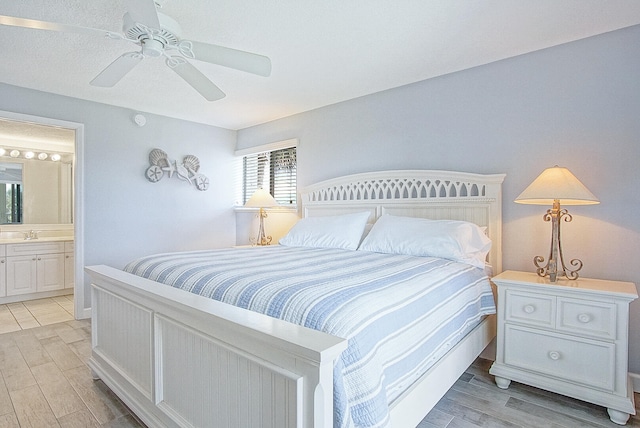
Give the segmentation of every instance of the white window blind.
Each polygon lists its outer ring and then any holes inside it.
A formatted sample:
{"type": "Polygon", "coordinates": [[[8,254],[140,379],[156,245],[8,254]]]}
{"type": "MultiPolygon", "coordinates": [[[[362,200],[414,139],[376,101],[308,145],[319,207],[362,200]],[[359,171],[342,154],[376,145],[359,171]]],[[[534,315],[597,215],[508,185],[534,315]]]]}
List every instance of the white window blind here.
{"type": "Polygon", "coordinates": [[[242,205],[246,202],[258,188],[263,188],[269,191],[279,204],[283,206],[295,206],[297,202],[297,169],[296,146],[286,148],[245,155],[242,160],[243,168],[242,191],[242,205]]]}

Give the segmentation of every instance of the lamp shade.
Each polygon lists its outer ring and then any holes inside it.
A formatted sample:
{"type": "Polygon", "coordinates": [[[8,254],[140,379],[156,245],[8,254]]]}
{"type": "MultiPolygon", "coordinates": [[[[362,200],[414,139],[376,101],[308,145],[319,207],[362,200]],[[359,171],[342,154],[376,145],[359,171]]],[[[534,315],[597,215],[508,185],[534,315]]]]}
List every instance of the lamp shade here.
{"type": "Polygon", "coordinates": [[[557,166],[545,169],[515,200],[516,203],[543,205],[552,205],[555,200],[559,200],[562,205],[582,205],[599,204],[599,200],[566,168],[557,166]]]}
{"type": "Polygon", "coordinates": [[[261,208],[278,206],[278,203],[268,191],[259,187],[250,198],[244,205],[246,207],[252,207],[261,208]]]}

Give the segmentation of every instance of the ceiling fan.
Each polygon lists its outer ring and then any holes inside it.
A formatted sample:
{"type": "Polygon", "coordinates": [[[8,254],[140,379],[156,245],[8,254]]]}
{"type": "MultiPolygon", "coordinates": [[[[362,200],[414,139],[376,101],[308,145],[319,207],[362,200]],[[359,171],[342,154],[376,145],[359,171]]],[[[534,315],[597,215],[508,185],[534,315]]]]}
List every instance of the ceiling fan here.
{"type": "Polygon", "coordinates": [[[0,25],[22,27],[45,30],[107,36],[112,39],[122,39],[130,41],[140,46],[141,50],[124,53],[109,65],[89,83],[94,86],[112,87],[146,57],[165,57],[166,65],[209,101],[215,101],[225,97],[225,93],[188,61],[193,59],[223,66],[267,77],[271,72],[271,60],[266,56],[207,43],[180,39],[181,30],[179,24],[173,19],[157,10],[158,4],[152,0],[125,0],[128,9],[123,18],[123,34],[100,29],[0,15],[0,25]]]}

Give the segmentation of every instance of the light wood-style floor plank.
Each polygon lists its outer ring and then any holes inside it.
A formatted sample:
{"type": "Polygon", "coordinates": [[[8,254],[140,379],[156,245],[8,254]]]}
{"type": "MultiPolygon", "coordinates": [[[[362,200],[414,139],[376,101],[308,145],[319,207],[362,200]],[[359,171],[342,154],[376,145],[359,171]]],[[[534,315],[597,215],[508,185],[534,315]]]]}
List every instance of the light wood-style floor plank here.
{"type": "Polygon", "coordinates": [[[59,427],[57,420],[40,389],[35,385],[9,392],[13,403],[18,421],[21,428],[34,428],[59,427]]]}
{"type": "Polygon", "coordinates": [[[15,413],[9,413],[11,414],[7,414],[0,416],[0,425],[4,428],[20,428],[20,425],[18,421],[15,413]]]}
{"type": "Polygon", "coordinates": [[[41,390],[54,414],[58,418],[73,413],[84,410],[86,408],[83,402],[78,395],[67,379],[61,379],[61,380],[50,382],[46,382],[39,384],[41,390]]]}
{"type": "MultiPolygon", "coordinates": [[[[12,404],[8,389],[5,384],[4,380],[0,375],[0,415],[4,416],[7,415],[14,414],[13,404],[12,404]]],[[[4,420],[1,416],[0,421],[4,420]]],[[[6,426],[1,424],[0,424],[0,426],[6,426]]]]}
{"type": "Polygon", "coordinates": [[[84,364],[59,336],[57,336],[41,340],[44,348],[55,362],[59,368],[63,371],[84,366],[84,364]]]}
{"type": "Polygon", "coordinates": [[[61,428],[100,428],[101,426],[96,420],[88,409],[84,408],[83,410],[63,416],[58,418],[61,428]]]}

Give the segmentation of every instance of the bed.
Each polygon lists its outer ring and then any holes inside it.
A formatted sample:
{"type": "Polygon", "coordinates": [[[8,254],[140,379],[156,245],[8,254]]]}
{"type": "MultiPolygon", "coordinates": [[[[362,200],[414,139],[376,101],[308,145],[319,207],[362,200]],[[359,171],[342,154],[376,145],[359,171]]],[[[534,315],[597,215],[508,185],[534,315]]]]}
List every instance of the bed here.
{"type": "MultiPolygon", "coordinates": [[[[350,341],[336,334],[326,333],[168,286],[159,286],[157,282],[109,266],[91,266],[86,268],[92,279],[92,356],[89,364],[95,377],[101,379],[149,426],[199,427],[203,426],[334,427],[334,401],[341,388],[333,389],[337,369],[350,341]]],[[[501,272],[501,192],[502,174],[482,175],[456,172],[412,170],[369,173],[342,177],[313,185],[301,192],[302,217],[306,219],[355,215],[366,211],[365,221],[374,224],[377,219],[391,217],[463,220],[481,226],[493,242],[487,259],[494,273],[501,272]]],[[[482,318],[424,372],[402,389],[390,404],[386,423],[396,427],[416,426],[426,414],[495,336],[495,321],[493,315],[482,318]]],[[[293,257],[292,247],[276,247],[269,249],[239,248],[247,259],[260,259],[265,252],[277,254],[283,261],[287,251],[293,257]]],[[[334,259],[347,257],[314,249],[313,257],[334,259]]],[[[368,263],[376,264],[374,252],[364,256],[353,250],[353,257],[365,257],[368,263]]]]}

